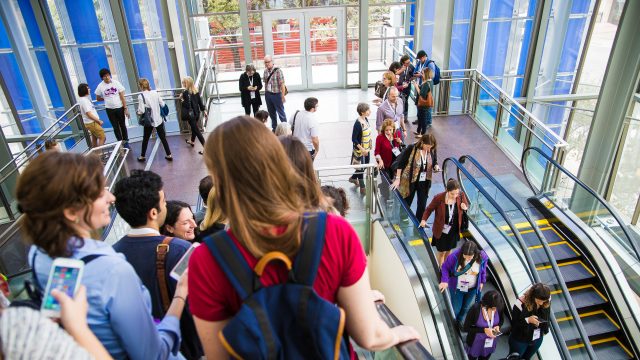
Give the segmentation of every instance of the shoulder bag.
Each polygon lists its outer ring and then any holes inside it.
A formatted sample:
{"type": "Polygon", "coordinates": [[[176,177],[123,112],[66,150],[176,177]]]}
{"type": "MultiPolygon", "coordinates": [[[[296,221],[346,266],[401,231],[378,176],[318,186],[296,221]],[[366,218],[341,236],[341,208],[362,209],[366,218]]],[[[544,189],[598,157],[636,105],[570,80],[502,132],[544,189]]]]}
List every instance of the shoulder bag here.
{"type": "Polygon", "coordinates": [[[156,263],[157,279],[159,287],[163,309],[164,313],[167,311],[171,303],[168,290],[166,274],[165,267],[165,260],[166,256],[170,249],[170,244],[173,239],[172,237],[165,237],[161,243],[157,245],[156,250],[156,263]]]}
{"type": "Polygon", "coordinates": [[[139,94],[142,96],[144,105],[144,109],[145,109],[143,114],[138,114],[138,124],[145,127],[153,127],[153,123],[152,114],[151,108],[147,107],[146,104],[146,100],[144,94],[139,94]]]}

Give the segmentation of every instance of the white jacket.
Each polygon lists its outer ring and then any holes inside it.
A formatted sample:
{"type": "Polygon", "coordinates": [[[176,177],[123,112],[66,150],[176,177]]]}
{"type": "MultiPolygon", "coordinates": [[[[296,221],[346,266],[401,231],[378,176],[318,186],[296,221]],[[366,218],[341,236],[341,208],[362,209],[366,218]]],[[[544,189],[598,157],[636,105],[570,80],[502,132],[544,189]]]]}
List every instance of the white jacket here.
{"type": "Polygon", "coordinates": [[[163,120],[160,114],[160,106],[164,106],[165,103],[155,90],[146,90],[138,95],[138,102],[137,113],[140,115],[144,113],[145,102],[143,100],[143,94],[144,96],[144,100],[146,100],[146,107],[151,109],[153,123],[153,127],[156,127],[162,124],[163,120]]]}

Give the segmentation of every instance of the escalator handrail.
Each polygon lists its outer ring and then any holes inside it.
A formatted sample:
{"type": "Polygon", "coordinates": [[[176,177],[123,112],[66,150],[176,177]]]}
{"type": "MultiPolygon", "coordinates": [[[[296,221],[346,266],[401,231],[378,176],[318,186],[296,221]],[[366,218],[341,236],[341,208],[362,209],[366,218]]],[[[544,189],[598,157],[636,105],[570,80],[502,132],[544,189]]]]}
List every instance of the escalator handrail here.
{"type": "MultiPolygon", "coordinates": [[[[405,211],[416,228],[419,229],[420,236],[422,237],[423,242],[428,242],[428,236],[424,228],[420,228],[419,223],[413,214],[413,213],[402,198],[398,190],[390,191],[396,198],[396,201],[405,211]]],[[[425,246],[427,253],[436,273],[440,272],[434,251],[431,246],[425,246]]],[[[445,291],[443,295],[445,299],[444,304],[446,312],[452,320],[454,312],[449,294],[445,291]]],[[[461,333],[456,331],[455,336],[458,345],[463,355],[463,360],[469,360],[465,350],[464,343],[461,333]]],[[[385,173],[381,171],[381,177],[383,180],[383,186],[389,186],[390,182],[385,173]]],[[[401,244],[405,249],[413,264],[414,262],[409,253],[404,242],[400,241],[401,244]]],[[[423,283],[423,289],[426,294],[426,288],[423,283]]],[[[420,276],[420,281],[422,284],[423,280],[420,276]]],[[[443,345],[441,339],[439,344],[443,345]]]]}
{"type": "MultiPolygon", "coordinates": [[[[521,235],[511,220],[497,203],[476,180],[460,162],[456,158],[450,157],[443,161],[442,168],[442,175],[444,185],[447,181],[446,168],[446,163],[450,162],[456,166],[458,170],[458,178],[460,185],[464,190],[464,183],[460,177],[460,173],[463,173],[480,192],[491,204],[505,220],[507,223],[523,252],[528,270],[531,276],[535,282],[541,282],[534,263],[529,252],[526,251],[527,247],[521,235]]],[[[566,343],[561,343],[561,351],[564,358],[571,359],[571,357],[566,347],[566,343]]],[[[550,319],[555,332],[562,336],[557,322],[550,319]]],[[[590,357],[594,359],[596,358],[590,353],[590,357]]],[[[584,333],[582,332],[580,334],[584,339],[584,333]]],[[[579,323],[578,329],[580,330],[581,323],[579,323]]],[[[518,293],[517,289],[514,289],[516,294],[518,293]]],[[[591,346],[587,343],[585,343],[585,346],[591,346]]]]}
{"type": "MultiPolygon", "coordinates": [[[[592,358],[595,358],[595,353],[590,343],[588,336],[580,318],[563,276],[553,255],[546,239],[539,228],[536,222],[530,217],[528,213],[520,204],[472,155],[464,155],[460,157],[459,163],[463,164],[468,160],[509,200],[523,215],[530,225],[539,240],[552,267],[552,269],[565,296],[570,312],[573,317],[583,342],[587,351],[592,358]]],[[[564,355],[570,358],[566,343],[555,318],[555,316],[551,311],[550,316],[551,323],[554,329],[554,335],[561,346],[564,355]]],[[[522,249],[526,252],[526,247],[522,249]]]]}
{"type": "Polygon", "coordinates": [[[637,260],[640,260],[640,245],[637,244],[630,235],[626,227],[624,222],[617,212],[613,208],[608,205],[607,201],[591,188],[585,184],[569,171],[537,147],[528,147],[523,152],[521,160],[521,167],[526,180],[529,186],[536,195],[542,194],[542,189],[536,190],[529,178],[526,166],[527,156],[530,151],[534,151],[545,158],[550,164],[559,170],[571,179],[583,189],[593,197],[612,215],[625,235],[635,254],[637,260]]]}
{"type": "MultiPolygon", "coordinates": [[[[413,340],[398,344],[395,346],[404,359],[414,359],[435,360],[431,353],[425,348],[419,340],[413,340]]],[[[381,301],[376,301],[376,308],[378,313],[384,322],[391,328],[399,326],[403,324],[393,313],[386,304],[381,301]]]]}

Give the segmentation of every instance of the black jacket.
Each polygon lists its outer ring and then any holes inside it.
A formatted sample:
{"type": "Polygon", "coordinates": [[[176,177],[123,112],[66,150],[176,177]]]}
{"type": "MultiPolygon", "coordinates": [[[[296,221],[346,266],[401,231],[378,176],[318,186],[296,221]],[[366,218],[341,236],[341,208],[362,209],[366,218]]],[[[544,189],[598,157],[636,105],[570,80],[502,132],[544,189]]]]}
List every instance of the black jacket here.
{"type": "Polygon", "coordinates": [[[251,106],[251,103],[261,105],[262,103],[260,93],[259,91],[263,88],[263,86],[260,75],[256,72],[252,75],[253,86],[257,86],[257,90],[255,91],[256,97],[252,100],[250,96],[251,91],[247,90],[247,87],[251,86],[249,76],[245,73],[240,74],[239,83],[239,88],[241,95],[241,103],[243,107],[251,106]]]}
{"type": "Polygon", "coordinates": [[[533,324],[527,323],[525,319],[533,315],[537,316],[539,320],[543,320],[547,322],[539,324],[543,334],[547,334],[549,330],[550,308],[540,308],[530,311],[525,307],[521,300],[517,300],[513,307],[512,316],[512,324],[511,337],[520,342],[531,342],[533,337],[533,333],[536,328],[533,324]]]}
{"type": "Polygon", "coordinates": [[[200,116],[200,112],[205,110],[205,106],[203,102],[202,98],[199,92],[194,94],[190,94],[187,90],[184,90],[181,95],[181,116],[182,120],[186,121],[190,120],[186,117],[188,117],[189,109],[193,109],[196,121],[200,116]]]}
{"type": "Polygon", "coordinates": [[[401,85],[405,82],[409,83],[408,87],[402,90],[403,94],[408,97],[411,91],[411,81],[413,78],[415,70],[414,66],[410,64],[407,70],[399,75],[398,84],[401,85]]]}
{"type": "MultiPolygon", "coordinates": [[[[467,337],[466,339],[467,345],[471,346],[475,338],[476,334],[484,332],[484,328],[476,327],[476,322],[480,314],[481,308],[481,303],[475,303],[470,309],[465,318],[463,327],[463,331],[467,331],[467,337]]],[[[493,325],[497,325],[501,328],[504,321],[504,316],[502,312],[499,312],[499,323],[493,325]]]]}
{"type": "MultiPolygon", "coordinates": [[[[412,151],[416,144],[411,144],[406,147],[396,159],[392,165],[392,169],[394,173],[399,169],[403,169],[408,165],[413,166],[414,163],[411,162],[412,159],[410,159],[412,151]]],[[[430,153],[432,160],[432,166],[437,165],[437,150],[432,147],[430,153]]],[[[409,169],[414,171],[410,172],[410,176],[415,172],[421,169],[409,169]]],[[[417,152],[415,156],[421,156],[417,152]]]]}

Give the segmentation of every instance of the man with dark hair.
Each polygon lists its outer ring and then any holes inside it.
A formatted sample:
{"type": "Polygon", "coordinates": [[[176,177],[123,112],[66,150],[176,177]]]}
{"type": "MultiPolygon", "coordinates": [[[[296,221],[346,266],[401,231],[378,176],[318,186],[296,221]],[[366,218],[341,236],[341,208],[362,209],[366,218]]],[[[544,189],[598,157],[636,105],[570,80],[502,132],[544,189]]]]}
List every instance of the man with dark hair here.
{"type": "Polygon", "coordinates": [[[105,133],[102,127],[103,121],[99,118],[91,100],[90,95],[89,86],[85,82],[78,85],[77,91],[79,98],[78,103],[83,121],[85,127],[89,133],[91,138],[92,147],[100,146],[104,144],[106,139],[105,133]]]}
{"type": "MultiPolygon", "coordinates": [[[[171,238],[160,235],[159,229],[164,223],[167,212],[165,196],[161,177],[154,172],[139,170],[133,170],[130,176],[119,180],[115,185],[113,193],[116,197],[115,206],[119,216],[123,218],[131,227],[131,231],[112,246],[116,251],[122,253],[133,267],[151,296],[152,314],[155,319],[162,319],[167,311],[176,290],[177,281],[169,276],[171,271],[191,245],[188,241],[176,238],[171,238]]],[[[190,359],[202,357],[203,353],[191,314],[185,306],[185,312],[179,321],[182,334],[181,353],[190,359]]]]}
{"type": "Polygon", "coordinates": [[[415,69],[411,62],[409,55],[404,55],[400,58],[400,62],[402,66],[398,82],[398,88],[401,92],[401,96],[404,102],[404,107],[403,112],[405,123],[408,118],[408,102],[411,90],[411,81],[414,75],[415,69]]]}
{"type": "Polygon", "coordinates": [[[314,97],[309,97],[304,102],[304,111],[296,111],[289,121],[292,129],[292,135],[298,138],[305,146],[311,155],[311,156],[314,161],[319,151],[318,124],[315,114],[318,106],[318,99],[314,97]]]}
{"type": "Polygon", "coordinates": [[[113,80],[109,69],[104,68],[99,71],[99,75],[102,81],[97,87],[95,91],[96,98],[99,102],[104,100],[107,116],[112,125],[116,139],[125,142],[125,146],[128,147],[128,134],[126,124],[126,119],[129,115],[124,95],[125,89],[119,81],[113,80]]]}
{"type": "Polygon", "coordinates": [[[195,218],[196,224],[199,226],[205,216],[207,207],[207,201],[208,197],[213,185],[212,177],[209,174],[200,180],[199,187],[199,194],[203,202],[203,207],[195,213],[195,218]]]}

